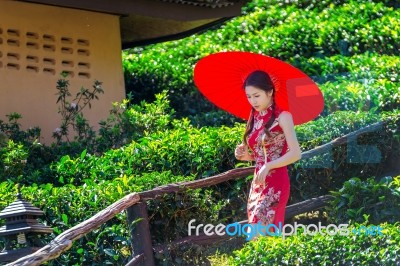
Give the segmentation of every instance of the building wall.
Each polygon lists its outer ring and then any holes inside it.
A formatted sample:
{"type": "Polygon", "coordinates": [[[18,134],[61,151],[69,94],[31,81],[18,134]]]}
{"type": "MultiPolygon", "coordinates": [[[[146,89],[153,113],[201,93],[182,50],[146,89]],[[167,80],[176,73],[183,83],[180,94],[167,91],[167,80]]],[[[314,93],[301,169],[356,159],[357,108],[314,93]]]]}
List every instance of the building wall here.
{"type": "Polygon", "coordinates": [[[59,7],[0,0],[0,120],[7,121],[6,114],[13,112],[19,113],[23,116],[21,123],[24,129],[31,127],[38,126],[42,129],[41,142],[49,144],[53,141],[52,134],[55,129],[60,126],[61,116],[58,112],[56,84],[61,72],[69,72],[68,78],[73,97],[81,87],[91,89],[95,79],[103,82],[104,94],[99,95],[99,100],[92,101],[92,108],[85,111],[85,116],[97,130],[99,120],[106,118],[112,102],[121,101],[125,96],[121,54],[121,46],[119,20],[118,16],[59,7]]]}

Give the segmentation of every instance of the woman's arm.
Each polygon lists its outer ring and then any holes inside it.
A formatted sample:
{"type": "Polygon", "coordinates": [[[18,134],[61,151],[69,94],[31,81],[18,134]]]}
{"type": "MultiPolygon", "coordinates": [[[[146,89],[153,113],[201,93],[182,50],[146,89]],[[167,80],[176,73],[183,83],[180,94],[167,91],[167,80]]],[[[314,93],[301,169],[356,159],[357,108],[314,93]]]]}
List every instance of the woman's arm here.
{"type": "Polygon", "coordinates": [[[259,170],[258,174],[255,178],[255,183],[261,184],[265,181],[263,181],[270,170],[281,167],[286,166],[301,159],[301,150],[295,133],[293,120],[292,115],[288,112],[285,111],[280,114],[279,119],[279,124],[283,130],[289,150],[283,156],[278,158],[263,165],[261,169],[259,170]]]}
{"type": "Polygon", "coordinates": [[[288,152],[281,157],[275,160],[268,162],[268,167],[271,171],[271,169],[277,168],[291,164],[301,159],[301,150],[295,133],[293,120],[292,116],[289,112],[283,111],[279,117],[279,124],[283,130],[286,140],[289,149],[288,152]]]}

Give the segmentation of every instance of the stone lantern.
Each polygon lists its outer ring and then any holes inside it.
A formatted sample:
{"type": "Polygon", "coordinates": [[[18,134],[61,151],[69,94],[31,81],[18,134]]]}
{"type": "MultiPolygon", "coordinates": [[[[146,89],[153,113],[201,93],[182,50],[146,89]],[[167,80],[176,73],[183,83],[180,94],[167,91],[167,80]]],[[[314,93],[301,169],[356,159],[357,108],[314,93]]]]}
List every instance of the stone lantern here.
{"type": "Polygon", "coordinates": [[[40,240],[39,235],[44,233],[48,234],[54,231],[52,228],[38,222],[37,217],[41,216],[45,213],[30,203],[22,199],[22,198],[19,188],[18,189],[17,200],[12,203],[0,212],[0,219],[6,219],[6,223],[5,226],[0,227],[0,238],[4,238],[5,247],[0,253],[0,262],[9,262],[14,261],[20,258],[33,253],[42,247],[45,244],[40,240]]]}

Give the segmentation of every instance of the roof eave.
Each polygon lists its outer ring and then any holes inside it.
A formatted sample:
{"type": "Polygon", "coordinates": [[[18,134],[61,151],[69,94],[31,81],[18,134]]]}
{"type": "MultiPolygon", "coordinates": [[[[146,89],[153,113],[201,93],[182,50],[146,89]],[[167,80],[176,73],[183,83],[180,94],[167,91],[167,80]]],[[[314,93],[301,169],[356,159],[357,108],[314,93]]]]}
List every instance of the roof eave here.
{"type": "Polygon", "coordinates": [[[143,46],[170,41],[177,40],[196,34],[203,32],[211,28],[212,27],[220,25],[225,22],[233,18],[234,17],[225,17],[227,18],[222,18],[217,20],[189,30],[175,34],[172,34],[144,40],[133,41],[129,42],[123,42],[122,45],[122,49],[126,49],[143,46]]]}

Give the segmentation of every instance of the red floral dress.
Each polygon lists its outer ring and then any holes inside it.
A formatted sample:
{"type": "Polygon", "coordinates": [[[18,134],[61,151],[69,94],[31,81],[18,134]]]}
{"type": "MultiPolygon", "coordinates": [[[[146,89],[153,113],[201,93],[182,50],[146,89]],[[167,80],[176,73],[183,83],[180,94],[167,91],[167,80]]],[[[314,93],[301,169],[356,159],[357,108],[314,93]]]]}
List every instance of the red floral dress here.
{"type": "MultiPolygon", "coordinates": [[[[257,223],[260,221],[263,225],[274,224],[279,228],[279,222],[283,226],[286,205],[289,197],[290,189],[290,183],[287,168],[286,166],[272,169],[265,178],[265,183],[258,185],[252,182],[247,205],[248,223],[257,223]]],[[[267,156],[266,155],[267,162],[277,159],[286,153],[288,149],[284,133],[278,122],[279,113],[283,112],[275,104],[275,120],[270,128],[271,138],[266,137],[264,131],[265,126],[272,114],[272,106],[261,112],[254,111],[254,124],[252,132],[248,136],[248,143],[253,153],[255,160],[255,176],[265,163],[265,159],[264,150],[262,146],[262,137],[265,136],[264,143],[267,156]]]]}

